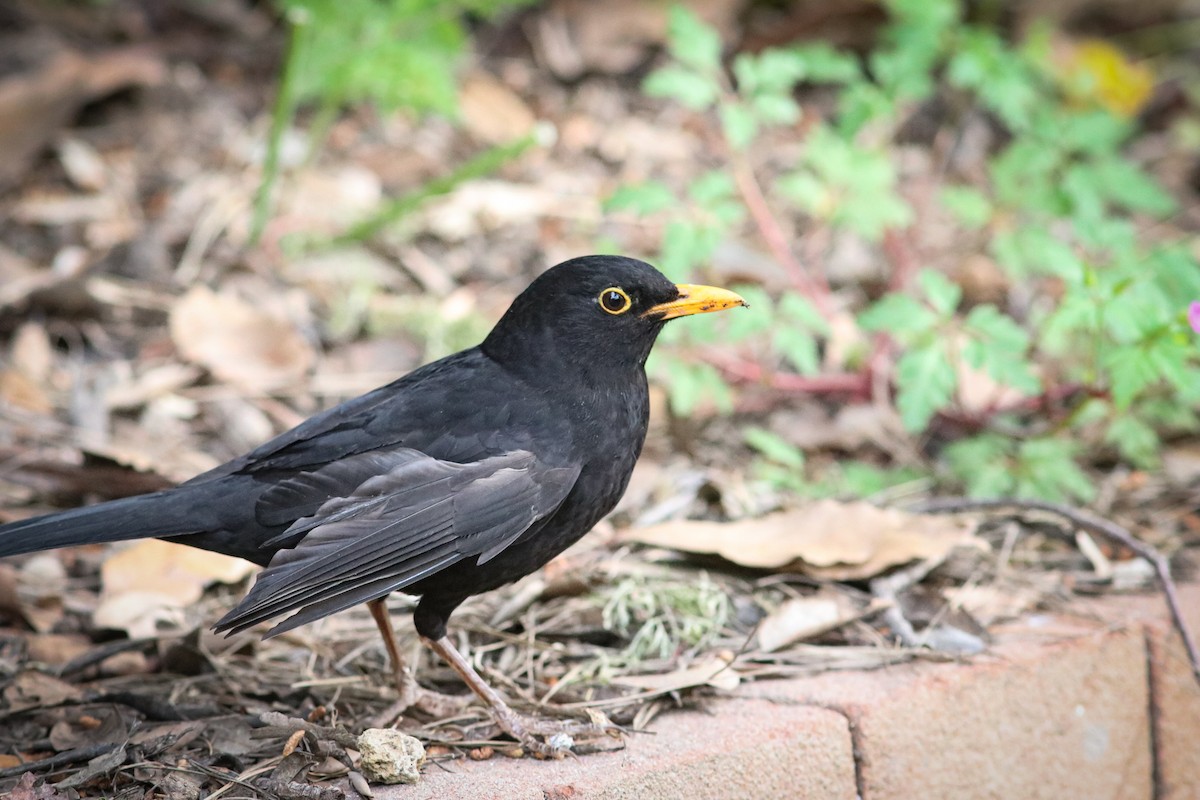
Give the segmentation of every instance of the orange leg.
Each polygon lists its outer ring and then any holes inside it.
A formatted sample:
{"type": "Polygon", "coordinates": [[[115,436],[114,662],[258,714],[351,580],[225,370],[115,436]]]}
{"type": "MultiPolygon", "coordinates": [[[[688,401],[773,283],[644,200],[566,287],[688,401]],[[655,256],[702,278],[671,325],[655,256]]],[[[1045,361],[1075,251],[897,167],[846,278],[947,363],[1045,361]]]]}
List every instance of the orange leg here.
{"type": "Polygon", "coordinates": [[[395,683],[400,696],[398,706],[401,711],[416,702],[420,689],[410,669],[401,655],[387,608],[385,598],[368,601],[367,605],[382,636],[392,666],[395,683]]]}
{"type": "Polygon", "coordinates": [[[422,637],[422,641],[454,669],[472,691],[489,706],[500,728],[510,735],[529,751],[541,757],[560,757],[569,751],[569,744],[565,747],[557,747],[537,740],[529,731],[524,721],[476,671],[447,637],[434,640],[422,637]]]}

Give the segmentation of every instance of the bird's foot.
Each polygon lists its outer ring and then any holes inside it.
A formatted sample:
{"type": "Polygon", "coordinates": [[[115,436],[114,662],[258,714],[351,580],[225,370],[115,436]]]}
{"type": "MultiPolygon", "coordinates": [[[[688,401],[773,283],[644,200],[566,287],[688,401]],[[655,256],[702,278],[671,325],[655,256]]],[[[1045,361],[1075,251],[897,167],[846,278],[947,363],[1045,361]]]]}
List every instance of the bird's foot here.
{"type": "Polygon", "coordinates": [[[470,695],[449,695],[424,688],[419,685],[407,664],[403,664],[400,668],[394,670],[394,680],[399,696],[397,702],[388,710],[397,717],[412,708],[433,717],[440,718],[454,715],[462,711],[474,698],[470,695]]]}
{"type": "Polygon", "coordinates": [[[624,748],[621,732],[601,711],[587,710],[588,720],[531,718],[520,715],[507,706],[493,707],[492,713],[501,729],[517,740],[523,749],[536,757],[560,759],[569,754],[583,754],[624,748]]]}

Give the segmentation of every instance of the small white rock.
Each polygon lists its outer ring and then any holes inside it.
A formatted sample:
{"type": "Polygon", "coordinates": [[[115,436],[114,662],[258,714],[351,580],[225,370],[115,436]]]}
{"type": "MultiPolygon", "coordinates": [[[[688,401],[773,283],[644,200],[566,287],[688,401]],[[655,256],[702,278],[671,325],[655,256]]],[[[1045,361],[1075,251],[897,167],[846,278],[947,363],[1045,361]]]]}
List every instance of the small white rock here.
{"type": "Polygon", "coordinates": [[[394,784],[398,783],[415,784],[420,778],[419,768],[425,761],[425,751],[421,742],[413,737],[393,729],[372,729],[365,730],[358,738],[357,743],[361,758],[359,768],[370,783],[394,784]]]}

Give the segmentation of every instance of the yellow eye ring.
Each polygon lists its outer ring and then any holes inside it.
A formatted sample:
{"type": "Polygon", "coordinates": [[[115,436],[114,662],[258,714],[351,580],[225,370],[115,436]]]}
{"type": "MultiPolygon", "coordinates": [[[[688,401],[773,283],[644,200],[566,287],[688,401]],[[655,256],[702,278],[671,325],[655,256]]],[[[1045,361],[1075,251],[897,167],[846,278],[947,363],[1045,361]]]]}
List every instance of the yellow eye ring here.
{"type": "Polygon", "coordinates": [[[632,301],[626,292],[618,287],[609,287],[601,292],[598,298],[599,305],[606,312],[613,315],[619,315],[628,311],[632,305],[632,301]]]}

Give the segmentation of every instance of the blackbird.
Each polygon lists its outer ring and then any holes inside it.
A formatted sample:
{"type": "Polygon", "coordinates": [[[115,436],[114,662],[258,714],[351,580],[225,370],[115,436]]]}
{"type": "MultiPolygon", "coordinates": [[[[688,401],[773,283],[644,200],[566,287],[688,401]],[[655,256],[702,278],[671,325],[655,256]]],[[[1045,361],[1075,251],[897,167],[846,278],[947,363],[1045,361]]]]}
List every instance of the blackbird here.
{"type": "Polygon", "coordinates": [[[216,624],[216,631],[236,632],[293,611],[266,634],[272,636],[360,603],[367,603],[384,639],[402,697],[410,702],[420,691],[400,656],[383,599],[394,590],[421,596],[413,616],[416,631],[490,707],[501,728],[537,754],[553,751],[480,677],[446,637],[448,617],[465,599],[528,575],[572,544],[612,509],[625,490],[648,427],[648,394],[644,363],[666,320],[746,304],[738,295],[720,288],[672,283],[646,262],[618,256],[588,256],[567,261],[544,272],[521,293],[481,344],[426,365],[389,384],[316,415],[247,454],[170,489],[0,525],[0,556],[81,544],[156,537],[249,560],[265,567],[244,599],[216,624]]]}

